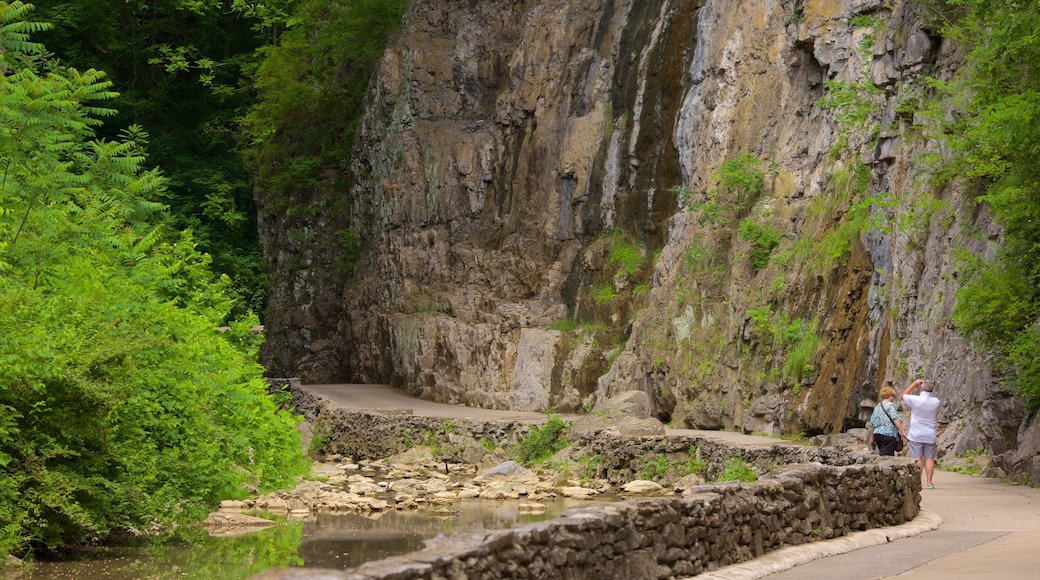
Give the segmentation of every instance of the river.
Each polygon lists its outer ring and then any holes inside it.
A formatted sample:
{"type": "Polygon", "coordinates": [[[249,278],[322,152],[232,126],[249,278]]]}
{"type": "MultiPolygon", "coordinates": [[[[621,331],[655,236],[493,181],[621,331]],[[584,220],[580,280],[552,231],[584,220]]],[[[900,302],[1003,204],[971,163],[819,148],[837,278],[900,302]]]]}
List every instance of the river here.
{"type": "Polygon", "coordinates": [[[451,515],[445,516],[434,510],[392,511],[367,516],[355,514],[318,514],[302,521],[287,521],[283,516],[279,525],[238,537],[202,537],[190,544],[135,548],[112,548],[85,553],[77,560],[58,562],[36,562],[21,578],[28,580],[73,579],[80,580],[122,580],[175,579],[241,580],[275,567],[302,567],[348,569],[366,562],[421,549],[425,540],[440,534],[505,528],[552,518],[570,508],[589,503],[581,500],[557,499],[538,502],[546,506],[546,512],[537,514],[521,513],[519,500],[465,499],[448,506],[451,515]]]}

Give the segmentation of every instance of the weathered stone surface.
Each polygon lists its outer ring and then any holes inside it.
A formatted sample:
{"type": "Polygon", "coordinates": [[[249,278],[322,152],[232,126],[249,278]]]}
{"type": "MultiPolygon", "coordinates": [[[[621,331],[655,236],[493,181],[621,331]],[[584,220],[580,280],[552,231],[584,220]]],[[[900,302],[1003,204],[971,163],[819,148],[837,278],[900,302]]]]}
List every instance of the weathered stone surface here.
{"type": "Polygon", "coordinates": [[[534,577],[585,578],[589,577],[646,579],[696,574],[746,560],[781,547],[842,536],[851,532],[903,523],[917,515],[920,496],[920,473],[910,460],[879,460],[863,455],[867,463],[840,467],[816,463],[790,466],[761,481],[745,485],[734,483],[700,486],[696,493],[682,498],[653,498],[575,508],[556,519],[500,531],[440,536],[428,542],[423,550],[374,562],[346,571],[308,569],[304,571],[276,570],[260,575],[257,579],[368,579],[474,577],[519,577],[521,571],[534,577]]]}
{"type": "Polygon", "coordinates": [[[624,484],[620,487],[624,492],[634,494],[651,494],[661,492],[663,489],[661,485],[653,481],[641,480],[636,480],[624,484]]]}
{"type": "MultiPolygon", "coordinates": [[[[647,393],[653,418],[686,426],[783,433],[832,434],[863,425],[870,411],[858,405],[888,379],[902,386],[922,372],[938,381],[941,455],[980,448],[996,454],[1015,451],[1025,415],[1017,401],[1002,392],[987,356],[971,349],[949,322],[960,279],[953,240],[981,253],[1001,235],[984,207],[954,185],[934,191],[917,178],[917,157],[934,144],[903,138],[923,117],[905,108],[924,90],[925,76],[948,78],[960,64],[957,46],[943,39],[920,3],[868,0],[792,3],[739,2],[727,6],[711,0],[563,0],[484,0],[461,10],[446,0],[410,3],[401,31],[373,80],[351,163],[355,180],[350,192],[300,191],[294,200],[315,210],[287,221],[261,195],[261,232],[273,281],[264,360],[274,374],[392,384],[427,399],[495,408],[577,411],[624,392],[647,393]],[[763,192],[720,225],[697,209],[718,186],[717,170],[746,151],[764,162],[763,192]],[[866,81],[884,89],[866,103],[873,112],[864,127],[842,126],[839,111],[819,105],[830,80],[850,86],[866,81]],[[834,260],[820,247],[868,196],[884,192],[896,203],[871,215],[885,227],[859,231],[834,260]],[[747,260],[753,245],[736,230],[745,216],[783,232],[777,252],[789,257],[757,268],[747,260]],[[789,368],[785,333],[812,332],[822,344],[799,369],[789,368]],[[346,228],[360,237],[361,251],[350,279],[336,269],[338,237],[346,228]],[[642,261],[630,268],[617,262],[618,238],[642,261]],[[859,14],[884,19],[877,30],[853,22],[859,14]],[[810,256],[792,254],[798,240],[810,241],[810,256]]],[[[380,430],[381,419],[359,427],[380,430]]]]}
{"type": "Polygon", "coordinates": [[[598,494],[596,490],[584,487],[567,486],[559,488],[559,492],[563,497],[579,499],[587,499],[598,494]]]}
{"type": "Polygon", "coordinates": [[[474,480],[478,482],[493,482],[491,481],[514,483],[536,483],[538,480],[538,476],[530,470],[522,466],[515,461],[509,460],[486,470],[480,473],[474,480]]]}

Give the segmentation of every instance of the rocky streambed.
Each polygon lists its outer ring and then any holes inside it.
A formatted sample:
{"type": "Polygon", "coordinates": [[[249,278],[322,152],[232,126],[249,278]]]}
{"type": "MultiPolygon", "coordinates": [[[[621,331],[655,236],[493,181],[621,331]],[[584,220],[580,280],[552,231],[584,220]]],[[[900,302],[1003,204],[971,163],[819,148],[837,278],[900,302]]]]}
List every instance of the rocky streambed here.
{"type": "Polygon", "coordinates": [[[540,513],[546,510],[546,502],[562,499],[611,501],[633,496],[681,494],[687,487],[703,483],[703,476],[690,474],[668,486],[649,480],[634,480],[615,486],[603,479],[575,476],[573,469],[577,463],[563,452],[540,468],[528,469],[506,457],[501,451],[490,454],[489,459],[501,459],[488,467],[471,464],[445,462],[437,459],[429,448],[420,446],[386,459],[351,462],[340,456],[330,456],[314,464],[311,479],[301,481],[293,490],[284,490],[245,500],[226,500],[207,522],[207,527],[213,535],[249,530],[250,521],[260,527],[271,525],[270,520],[235,516],[257,511],[285,515],[289,519],[304,519],[325,513],[376,514],[393,510],[425,510],[435,515],[449,516],[458,511],[457,503],[469,499],[518,501],[518,509],[524,513],[540,513]]]}

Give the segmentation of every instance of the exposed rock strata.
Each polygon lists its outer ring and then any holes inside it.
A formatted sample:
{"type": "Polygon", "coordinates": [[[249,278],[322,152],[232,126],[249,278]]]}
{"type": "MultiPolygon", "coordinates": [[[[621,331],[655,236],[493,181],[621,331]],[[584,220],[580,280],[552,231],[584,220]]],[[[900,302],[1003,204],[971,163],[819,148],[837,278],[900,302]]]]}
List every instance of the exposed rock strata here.
{"type": "Polygon", "coordinates": [[[1000,237],[986,213],[953,186],[935,192],[916,176],[917,154],[928,150],[912,106],[926,75],[947,76],[959,63],[956,46],[938,36],[938,26],[918,3],[874,0],[721,3],[701,0],[539,0],[460,3],[432,0],[412,3],[397,41],[387,52],[372,87],[352,162],[356,183],[339,206],[350,209],[300,229],[314,245],[295,254],[315,264],[302,279],[283,280],[274,288],[267,357],[271,372],[394,384],[424,398],[494,408],[575,411],[627,390],[647,393],[653,417],[687,426],[773,433],[834,433],[863,424],[885,380],[901,385],[923,373],[939,384],[943,453],[977,449],[1013,453],[1024,416],[1017,402],[999,388],[986,358],[970,349],[949,322],[959,278],[953,250],[1000,237]],[[721,164],[749,151],[767,164],[765,190],[745,214],[783,232],[776,252],[789,254],[757,270],[746,258],[752,247],[732,223],[708,224],[693,204],[704,199],[721,164]],[[829,80],[874,85],[869,122],[861,128],[835,120],[840,111],[820,107],[829,80]],[[839,259],[823,244],[867,196],[883,192],[891,196],[839,259]],[[358,265],[349,281],[318,275],[335,253],[331,229],[346,225],[362,239],[358,265]],[[786,367],[785,324],[801,320],[822,342],[796,374],[786,367]],[[629,268],[615,259],[619,241],[643,260],[629,268]],[[799,239],[809,242],[809,255],[795,253],[799,239]]]}

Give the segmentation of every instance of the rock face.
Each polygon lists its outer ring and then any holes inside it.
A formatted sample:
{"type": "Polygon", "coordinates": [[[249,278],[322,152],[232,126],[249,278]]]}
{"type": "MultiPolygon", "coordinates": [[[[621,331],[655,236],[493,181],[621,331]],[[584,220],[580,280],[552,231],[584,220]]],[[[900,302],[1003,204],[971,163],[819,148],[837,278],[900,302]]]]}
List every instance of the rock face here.
{"type": "Polygon", "coordinates": [[[352,161],[351,191],[314,192],[325,211],[304,237],[263,232],[270,251],[313,257],[314,266],[295,278],[272,260],[272,307],[265,360],[271,372],[315,382],[335,379],[392,384],[427,399],[495,408],[577,411],[631,390],[647,394],[652,418],[690,427],[739,429],[747,432],[827,434],[863,425],[885,380],[899,387],[924,374],[939,385],[942,452],[1014,451],[1024,415],[1018,402],[999,388],[986,357],[972,350],[950,323],[959,274],[953,251],[1000,237],[984,209],[955,187],[935,188],[917,174],[919,155],[931,152],[915,105],[927,75],[948,77],[960,57],[918,3],[869,0],[722,3],[708,0],[493,0],[465,3],[432,0],[413,3],[371,86],[352,161]],[[335,234],[345,226],[361,240],[353,273],[321,275],[321,265],[336,262],[335,234]],[[828,96],[850,94],[863,122],[828,96]]]}

